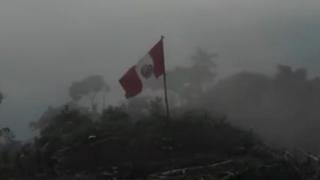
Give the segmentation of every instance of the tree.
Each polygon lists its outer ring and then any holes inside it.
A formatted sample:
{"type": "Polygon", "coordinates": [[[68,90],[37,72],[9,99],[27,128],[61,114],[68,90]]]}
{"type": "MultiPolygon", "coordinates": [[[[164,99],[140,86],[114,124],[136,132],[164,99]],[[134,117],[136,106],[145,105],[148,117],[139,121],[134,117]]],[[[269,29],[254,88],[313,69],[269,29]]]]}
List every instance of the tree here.
{"type": "Polygon", "coordinates": [[[205,92],[213,81],[216,75],[215,71],[216,65],[213,60],[219,56],[216,54],[212,54],[200,48],[194,53],[195,54],[191,57],[192,63],[192,67],[178,67],[168,72],[168,88],[172,91],[176,93],[181,97],[186,100],[188,104],[194,104],[199,97],[199,95],[205,92]]]}
{"type": "Polygon", "coordinates": [[[15,138],[15,134],[12,132],[10,128],[6,127],[7,128],[1,128],[0,131],[0,144],[7,144],[11,143],[14,139],[15,138]]]}
{"type": "Polygon", "coordinates": [[[0,104],[1,104],[4,98],[4,96],[2,92],[0,92],[0,104]]]}
{"type": "Polygon", "coordinates": [[[69,94],[73,101],[77,102],[86,97],[87,97],[89,101],[91,106],[91,110],[96,111],[98,106],[97,101],[97,97],[98,93],[103,93],[103,98],[105,98],[105,94],[111,89],[109,87],[102,77],[98,75],[92,75],[94,76],[89,76],[79,81],[72,83],[71,87],[69,89],[69,94]]]}

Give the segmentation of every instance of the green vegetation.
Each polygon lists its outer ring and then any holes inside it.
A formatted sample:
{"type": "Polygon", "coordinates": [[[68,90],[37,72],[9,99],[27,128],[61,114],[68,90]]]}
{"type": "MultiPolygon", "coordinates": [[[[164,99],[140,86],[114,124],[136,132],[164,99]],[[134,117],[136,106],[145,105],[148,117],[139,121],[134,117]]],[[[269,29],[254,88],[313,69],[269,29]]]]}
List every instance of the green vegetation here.
{"type": "Polygon", "coordinates": [[[310,179],[318,176],[318,160],[316,156],[304,153],[302,158],[285,151],[269,149],[253,132],[241,130],[230,125],[224,117],[214,117],[205,112],[195,111],[186,111],[177,115],[170,120],[165,118],[156,101],[151,101],[149,114],[132,118],[127,112],[127,107],[109,107],[92,120],[92,112],[83,112],[78,109],[66,106],[50,120],[46,127],[41,129],[40,136],[31,143],[22,145],[18,143],[13,143],[1,149],[0,168],[0,179],[7,179],[11,178],[20,179],[89,179],[98,180],[115,178],[120,179],[157,179],[161,177],[165,179],[238,179],[310,179]]]}
{"type": "MultiPolygon", "coordinates": [[[[318,135],[319,99],[319,78],[307,79],[307,72],[303,69],[294,70],[287,66],[279,66],[277,74],[273,77],[261,74],[244,72],[225,78],[214,84],[216,64],[211,61],[217,56],[199,49],[191,59],[193,64],[189,67],[181,67],[168,71],[169,92],[177,98],[170,98],[173,116],[170,120],[166,118],[161,98],[154,98],[143,96],[128,100],[124,105],[105,108],[105,97],[110,88],[101,76],[90,76],[80,81],[74,82],[69,89],[69,96],[72,101],[61,107],[49,107],[39,120],[30,124],[33,129],[39,131],[39,135],[31,142],[23,144],[15,140],[10,128],[2,128],[0,137],[5,144],[0,145],[0,179],[37,180],[49,179],[56,180],[90,179],[94,180],[111,179],[200,179],[213,180],[217,179],[232,180],[270,180],[299,180],[320,178],[320,157],[300,150],[292,152],[271,148],[263,143],[256,132],[266,138],[275,137],[284,146],[293,144],[319,153],[318,135]],[[252,127],[257,132],[250,131],[248,127],[252,127]]],[[[160,86],[153,86],[153,90],[157,90],[160,86]]],[[[0,93],[0,103],[2,98],[0,93]]]]}
{"type": "Polygon", "coordinates": [[[146,177],[150,174],[160,171],[174,168],[218,161],[235,154],[251,149],[256,145],[260,144],[259,140],[250,132],[243,131],[233,127],[227,123],[224,118],[214,118],[205,113],[187,112],[169,121],[159,113],[154,112],[149,115],[139,117],[139,120],[133,121],[123,108],[117,107],[110,107],[103,111],[98,120],[91,120],[91,113],[84,113],[76,109],[72,109],[66,106],[61,112],[54,117],[46,127],[42,129],[39,137],[35,139],[34,143],[24,145],[15,153],[9,158],[3,151],[1,164],[13,164],[5,168],[10,168],[9,175],[14,177],[16,175],[34,177],[54,177],[66,175],[74,175],[79,172],[83,172],[95,174],[101,174],[104,172],[114,173],[116,167],[117,171],[117,176],[125,178],[142,177],[146,177]]]}

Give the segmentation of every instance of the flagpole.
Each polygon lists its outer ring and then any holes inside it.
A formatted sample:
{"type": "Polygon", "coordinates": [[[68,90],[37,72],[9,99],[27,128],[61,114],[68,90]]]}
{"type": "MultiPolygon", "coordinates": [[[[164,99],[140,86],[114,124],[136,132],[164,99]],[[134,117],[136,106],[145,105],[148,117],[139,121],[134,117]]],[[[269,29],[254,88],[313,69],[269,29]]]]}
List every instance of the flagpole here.
{"type": "MultiPolygon", "coordinates": [[[[165,63],[165,59],[164,62],[164,72],[163,77],[164,93],[164,97],[165,101],[166,111],[167,120],[170,120],[171,117],[170,116],[169,104],[168,99],[167,84],[166,68],[165,63]]],[[[164,41],[164,36],[161,36],[161,40],[163,44],[163,48],[164,48],[164,44],[163,39],[164,41]]],[[[163,55],[165,56],[164,49],[163,51],[163,55]]]]}

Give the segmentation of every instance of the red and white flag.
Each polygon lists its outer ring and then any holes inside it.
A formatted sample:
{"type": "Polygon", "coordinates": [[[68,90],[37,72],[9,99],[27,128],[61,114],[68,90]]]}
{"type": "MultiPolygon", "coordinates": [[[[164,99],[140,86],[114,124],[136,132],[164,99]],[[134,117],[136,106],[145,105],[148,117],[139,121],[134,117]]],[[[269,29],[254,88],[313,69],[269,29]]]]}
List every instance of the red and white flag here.
{"type": "Polygon", "coordinates": [[[151,49],[137,64],[132,67],[123,75],[119,81],[121,85],[125,91],[127,99],[128,98],[133,97],[137,95],[142,92],[145,87],[146,83],[150,80],[157,79],[162,75],[165,73],[164,55],[163,38],[157,43],[151,49]]]}

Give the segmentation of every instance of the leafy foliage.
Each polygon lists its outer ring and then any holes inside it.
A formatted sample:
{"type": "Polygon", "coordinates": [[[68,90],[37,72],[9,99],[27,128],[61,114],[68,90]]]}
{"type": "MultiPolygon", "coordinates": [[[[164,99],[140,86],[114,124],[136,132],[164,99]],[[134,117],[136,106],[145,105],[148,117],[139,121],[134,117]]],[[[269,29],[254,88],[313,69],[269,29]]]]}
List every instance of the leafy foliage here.
{"type": "Polygon", "coordinates": [[[320,124],[318,120],[320,115],[319,111],[320,101],[320,82],[318,77],[308,79],[307,73],[305,69],[297,69],[295,70],[288,66],[283,65],[279,65],[275,76],[269,76],[257,73],[243,72],[223,79],[205,93],[199,101],[202,102],[204,107],[211,111],[217,111],[226,113],[230,118],[230,122],[248,128],[252,128],[263,137],[282,146],[291,147],[296,147],[317,153],[320,149],[318,141],[320,124]]]}
{"type": "MultiPolygon", "coordinates": [[[[218,56],[217,54],[211,53],[203,49],[199,48],[193,53],[190,59],[191,61],[191,66],[187,67],[177,67],[173,69],[167,71],[167,79],[168,89],[179,97],[180,101],[181,100],[185,102],[181,104],[187,105],[185,104],[196,106],[199,101],[197,99],[205,92],[208,87],[211,87],[212,83],[216,76],[216,65],[214,61],[218,56]]],[[[164,88],[157,83],[152,85],[153,89],[160,89],[164,88]]]]}
{"type": "Polygon", "coordinates": [[[69,94],[73,101],[77,102],[78,101],[85,97],[88,97],[91,104],[92,109],[93,111],[96,107],[97,106],[96,101],[96,97],[99,92],[105,93],[109,91],[110,89],[109,87],[102,77],[98,75],[92,75],[94,76],[89,76],[80,81],[76,82],[73,83],[69,89],[69,94]]]}
{"type": "Polygon", "coordinates": [[[4,98],[4,96],[2,92],[0,92],[0,104],[1,104],[4,98]]]}
{"type": "MultiPolygon", "coordinates": [[[[32,168],[20,165],[19,168],[12,168],[20,174],[28,169],[33,177],[42,173],[52,176],[71,174],[78,172],[87,172],[98,173],[104,171],[110,171],[113,167],[117,167],[120,176],[125,177],[134,177],[143,176],[162,169],[166,169],[171,166],[179,166],[192,163],[196,161],[198,163],[208,158],[200,159],[201,155],[205,157],[210,157],[214,159],[225,157],[230,155],[242,148],[252,148],[255,144],[259,144],[259,140],[251,133],[237,129],[226,123],[224,119],[214,118],[205,113],[187,112],[180,116],[168,121],[154,108],[151,114],[144,116],[140,116],[138,121],[134,120],[120,107],[110,107],[104,110],[97,121],[92,120],[89,113],[84,113],[77,110],[66,107],[58,114],[53,119],[48,126],[41,131],[41,136],[35,140],[34,144],[24,148],[18,154],[24,153],[23,162],[33,164],[32,168]]],[[[22,162],[21,156],[17,156],[18,162],[22,162]]]]}

